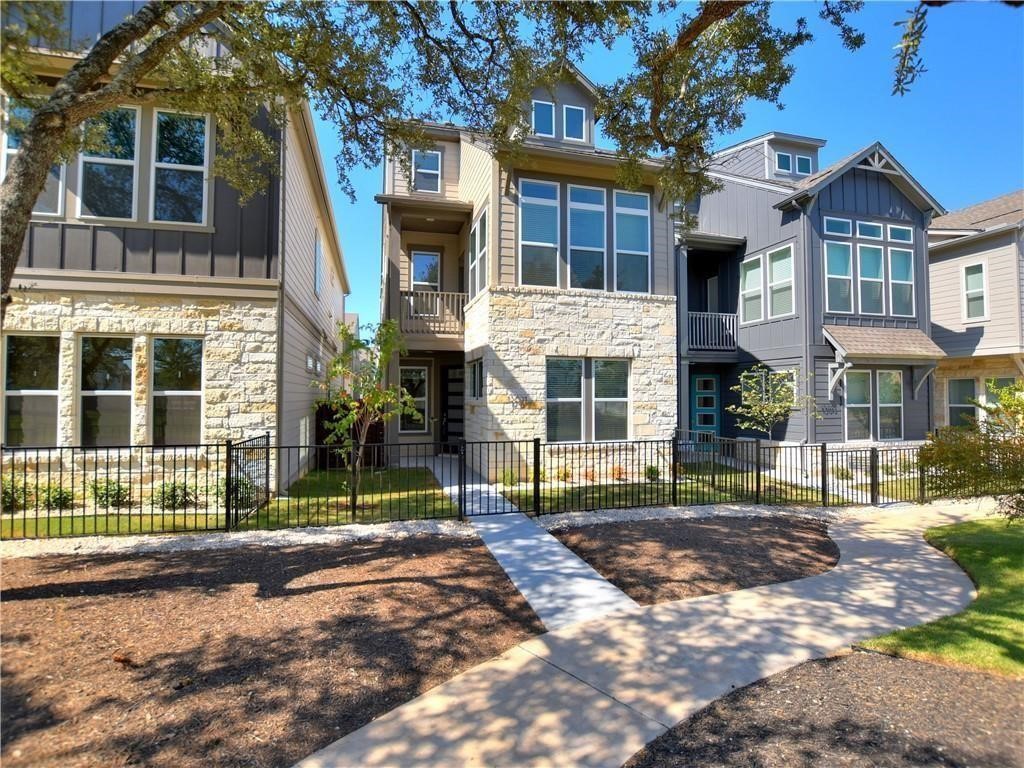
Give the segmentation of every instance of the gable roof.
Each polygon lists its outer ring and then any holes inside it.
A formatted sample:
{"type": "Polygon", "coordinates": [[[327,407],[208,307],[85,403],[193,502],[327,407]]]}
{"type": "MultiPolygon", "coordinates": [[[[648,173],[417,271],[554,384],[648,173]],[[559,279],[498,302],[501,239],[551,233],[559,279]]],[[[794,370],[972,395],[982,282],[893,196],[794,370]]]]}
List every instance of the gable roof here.
{"type": "Polygon", "coordinates": [[[896,186],[922,210],[932,210],[941,216],[947,212],[942,206],[893,156],[880,142],[876,142],[803,179],[795,185],[794,193],[773,206],[778,209],[785,209],[815,195],[834,180],[853,168],[860,167],[888,175],[896,186]]]}
{"type": "Polygon", "coordinates": [[[564,67],[575,79],[581,87],[582,87],[596,100],[601,96],[595,83],[588,78],[576,65],[571,62],[565,62],[564,67]]]}
{"type": "Polygon", "coordinates": [[[781,132],[768,132],[725,147],[712,153],[712,157],[716,157],[734,152],[744,148],[769,141],[784,141],[788,143],[803,144],[820,148],[826,145],[826,140],[811,137],[781,132]]]}
{"type": "Polygon", "coordinates": [[[1018,224],[1024,221],[1024,189],[1013,192],[972,205],[933,219],[930,229],[953,230],[982,230],[1003,224],[1018,224]]]}

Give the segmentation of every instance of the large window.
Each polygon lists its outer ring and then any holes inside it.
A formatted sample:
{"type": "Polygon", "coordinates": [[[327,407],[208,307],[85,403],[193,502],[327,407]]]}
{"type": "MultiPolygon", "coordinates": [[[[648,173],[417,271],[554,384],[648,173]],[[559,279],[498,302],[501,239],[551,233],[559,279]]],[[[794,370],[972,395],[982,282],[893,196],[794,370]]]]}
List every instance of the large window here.
{"type": "Polygon", "coordinates": [[[6,340],[5,383],[5,425],[4,444],[10,446],[41,447],[57,445],[57,409],[59,357],[59,338],[44,336],[8,336],[6,340]]]}
{"type": "Polygon", "coordinates": [[[128,338],[84,337],[81,342],[80,394],[81,444],[85,446],[119,446],[131,444],[132,339],[128,338]]]}
{"type": "Polygon", "coordinates": [[[430,150],[426,151],[415,149],[412,153],[413,191],[429,192],[436,193],[440,192],[441,155],[439,151],[430,150]]]}
{"type": "Polygon", "coordinates": [[[890,299],[890,311],[893,316],[913,317],[915,313],[914,278],[913,250],[899,248],[889,248],[890,299]]]}
{"type": "Polygon", "coordinates": [[[900,440],[903,436],[903,390],[902,373],[898,371],[885,371],[879,370],[877,374],[878,408],[878,419],[879,439],[884,440],[900,440]]]}
{"type": "Polygon", "coordinates": [[[547,414],[547,441],[552,442],[604,441],[625,440],[629,438],[629,392],[630,362],[624,359],[547,358],[546,410],[547,414]]]}
{"type": "Polygon", "coordinates": [[[122,107],[107,112],[100,117],[87,121],[85,129],[90,139],[98,140],[103,145],[80,155],[79,190],[79,216],[119,219],[134,219],[136,215],[136,180],[138,109],[133,107],[122,107]]]}
{"type": "Polygon", "coordinates": [[[867,371],[848,371],[845,375],[845,404],[846,440],[871,440],[872,402],[871,372],[867,371]]]}
{"type": "Polygon", "coordinates": [[[968,426],[974,423],[976,418],[976,400],[977,396],[975,379],[970,378],[966,379],[947,379],[947,391],[949,426],[968,426]]]}
{"type": "Polygon", "coordinates": [[[593,439],[597,441],[628,440],[629,365],[629,361],[624,359],[596,359],[591,362],[593,382],[593,439]]]}
{"type": "Polygon", "coordinates": [[[168,338],[156,338],[153,344],[153,390],[152,395],[153,443],[158,446],[199,444],[201,439],[202,368],[203,342],[199,339],[168,338]]]}
{"type": "Polygon", "coordinates": [[[849,243],[825,242],[826,306],[826,312],[852,313],[853,309],[852,296],[852,249],[849,243]]]}
{"type": "Polygon", "coordinates": [[[519,218],[520,222],[520,283],[526,285],[557,287],[559,283],[558,276],[559,252],[559,188],[556,183],[527,180],[520,180],[519,218]]]}
{"type": "Polygon", "coordinates": [[[621,291],[646,293],[650,291],[650,196],[644,193],[614,191],[615,264],[616,268],[615,281],[616,290],[621,291]]]}
{"type": "Polygon", "coordinates": [[[879,315],[884,314],[884,280],[883,249],[879,246],[872,246],[860,244],[858,248],[858,277],[859,309],[860,313],[865,314],[879,315]]]}
{"type": "Polygon", "coordinates": [[[962,286],[963,292],[963,316],[965,321],[979,321],[988,319],[987,293],[987,283],[984,262],[965,266],[963,270],[962,286]]]}
{"type": "Polygon", "coordinates": [[[569,230],[569,283],[571,288],[605,289],[606,192],[599,188],[568,186],[569,208],[568,216],[569,230]]]}
{"type": "Polygon", "coordinates": [[[427,366],[401,366],[400,371],[400,385],[412,399],[419,418],[413,415],[405,413],[400,416],[399,425],[399,431],[403,433],[429,433],[429,422],[428,395],[429,391],[428,370],[427,366]]]}
{"type": "Polygon", "coordinates": [[[774,251],[770,251],[767,256],[768,264],[768,286],[769,308],[768,313],[770,318],[780,317],[792,314],[794,310],[794,280],[793,249],[791,245],[774,251]]]}
{"type": "Polygon", "coordinates": [[[205,220],[208,167],[208,119],[204,116],[155,110],[154,165],[151,181],[152,199],[152,220],[157,221],[203,224],[205,220]]]}
{"type": "Polygon", "coordinates": [[[546,434],[548,442],[574,442],[583,440],[583,373],[584,363],[583,359],[548,358],[546,365],[546,402],[547,424],[546,434]]]}
{"type": "MultiPolygon", "coordinates": [[[[21,134],[32,114],[30,109],[23,107],[11,107],[8,118],[4,126],[4,143],[2,156],[0,156],[0,178],[5,176],[11,160],[21,146],[21,134]]],[[[59,164],[51,167],[44,186],[33,207],[33,214],[60,215],[63,211],[63,196],[64,166],[59,164]]]]}
{"type": "Polygon", "coordinates": [[[534,135],[552,138],[555,136],[555,108],[553,103],[544,101],[534,100],[532,103],[532,132],[534,135]]]}
{"type": "Polygon", "coordinates": [[[564,105],[563,110],[563,133],[566,140],[585,142],[586,118],[586,110],[582,107],[568,105],[564,105]]]}
{"type": "Polygon", "coordinates": [[[468,291],[470,298],[484,290],[487,284],[487,209],[485,208],[481,213],[470,233],[469,262],[469,279],[468,291]]]}
{"type": "Polygon", "coordinates": [[[740,296],[741,322],[746,323],[759,321],[763,318],[762,283],[762,257],[759,255],[743,261],[740,268],[740,296]]]}

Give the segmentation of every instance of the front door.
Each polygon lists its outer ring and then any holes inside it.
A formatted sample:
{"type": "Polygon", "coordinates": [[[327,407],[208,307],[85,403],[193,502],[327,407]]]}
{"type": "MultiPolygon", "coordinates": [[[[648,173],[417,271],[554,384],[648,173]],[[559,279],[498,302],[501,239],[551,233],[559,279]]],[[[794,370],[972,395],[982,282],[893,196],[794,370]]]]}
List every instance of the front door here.
{"type": "Polygon", "coordinates": [[[690,417],[691,429],[696,432],[706,433],[710,436],[720,436],[720,382],[718,374],[700,374],[691,374],[691,400],[690,417]]]}
{"type": "Polygon", "coordinates": [[[441,397],[441,434],[442,450],[453,450],[456,443],[464,438],[464,419],[463,415],[465,366],[457,366],[446,366],[442,368],[441,397]]]}

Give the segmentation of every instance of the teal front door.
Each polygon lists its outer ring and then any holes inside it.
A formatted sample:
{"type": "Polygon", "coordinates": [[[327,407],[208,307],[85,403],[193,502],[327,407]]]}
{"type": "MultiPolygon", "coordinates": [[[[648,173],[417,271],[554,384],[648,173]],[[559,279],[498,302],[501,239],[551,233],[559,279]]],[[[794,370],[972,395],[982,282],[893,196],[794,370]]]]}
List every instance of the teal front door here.
{"type": "Polygon", "coordinates": [[[715,436],[720,436],[720,412],[721,404],[719,374],[691,374],[690,420],[691,430],[715,436]]]}

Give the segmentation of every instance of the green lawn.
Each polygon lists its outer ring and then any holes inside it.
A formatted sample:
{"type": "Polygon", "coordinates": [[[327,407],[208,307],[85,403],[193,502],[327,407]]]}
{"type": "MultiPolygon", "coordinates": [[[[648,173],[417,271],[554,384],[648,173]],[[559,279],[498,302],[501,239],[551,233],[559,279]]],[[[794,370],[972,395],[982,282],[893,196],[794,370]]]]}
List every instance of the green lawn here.
{"type": "Polygon", "coordinates": [[[113,509],[110,514],[90,514],[69,510],[58,516],[21,519],[18,513],[0,518],[0,539],[33,538],[43,538],[105,534],[119,534],[177,532],[190,532],[210,530],[224,530],[224,514],[216,514],[212,509],[208,515],[201,510],[187,513],[178,512],[130,514],[125,510],[119,514],[113,509]]]}
{"type": "Polygon", "coordinates": [[[1024,676],[1024,524],[1009,525],[1003,519],[988,519],[929,529],[924,536],[930,543],[950,556],[971,576],[978,589],[978,598],[962,613],[927,624],[891,633],[864,643],[865,647],[895,655],[940,662],[1017,676],[1024,676]]]}

